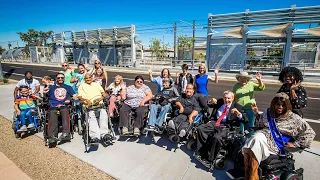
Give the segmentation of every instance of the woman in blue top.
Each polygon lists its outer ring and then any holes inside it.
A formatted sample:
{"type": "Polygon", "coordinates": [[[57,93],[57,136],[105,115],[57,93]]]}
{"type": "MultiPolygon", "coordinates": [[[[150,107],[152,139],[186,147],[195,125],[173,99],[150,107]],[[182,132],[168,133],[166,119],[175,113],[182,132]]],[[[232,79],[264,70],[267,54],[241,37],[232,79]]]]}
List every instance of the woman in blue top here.
{"type": "Polygon", "coordinates": [[[162,68],[161,75],[155,78],[152,77],[152,71],[153,70],[149,69],[149,77],[151,82],[153,83],[157,83],[158,89],[157,87],[157,91],[158,93],[162,91],[163,87],[163,86],[162,82],[164,78],[169,78],[171,82],[171,84],[174,84],[174,82],[172,78],[171,77],[169,69],[165,68],[163,70],[162,68]]]}
{"type": "Polygon", "coordinates": [[[218,74],[219,70],[217,69],[214,70],[215,76],[215,78],[211,77],[207,74],[206,73],[206,68],[204,64],[200,64],[198,68],[198,70],[199,74],[195,75],[194,79],[196,80],[194,81],[197,91],[197,93],[202,94],[206,96],[208,96],[208,89],[207,91],[208,80],[211,80],[213,82],[218,83],[218,74]]]}

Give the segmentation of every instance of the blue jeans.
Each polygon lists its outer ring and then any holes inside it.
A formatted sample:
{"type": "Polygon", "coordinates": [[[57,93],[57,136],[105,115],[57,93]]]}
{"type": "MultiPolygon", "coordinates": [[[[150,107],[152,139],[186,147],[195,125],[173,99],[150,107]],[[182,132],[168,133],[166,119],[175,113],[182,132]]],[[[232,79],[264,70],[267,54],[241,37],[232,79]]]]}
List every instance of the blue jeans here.
{"type": "Polygon", "coordinates": [[[240,129],[241,130],[247,130],[251,127],[254,127],[254,124],[256,116],[255,115],[251,109],[245,109],[244,112],[245,112],[248,119],[248,123],[246,124],[242,124],[241,122],[240,129]]]}
{"type": "Polygon", "coordinates": [[[162,126],[163,122],[164,122],[166,113],[170,110],[171,110],[171,105],[168,105],[162,106],[159,104],[152,104],[150,110],[149,120],[148,125],[152,126],[159,125],[157,126],[162,126]],[[158,112],[157,114],[159,108],[161,108],[161,110],[157,119],[157,116],[158,112]]]}
{"type": "Polygon", "coordinates": [[[33,124],[34,122],[32,116],[32,111],[30,111],[35,109],[31,109],[29,108],[27,109],[21,110],[21,114],[20,112],[19,118],[21,122],[22,125],[33,124]],[[28,121],[29,122],[26,122],[26,118],[28,121]]]}

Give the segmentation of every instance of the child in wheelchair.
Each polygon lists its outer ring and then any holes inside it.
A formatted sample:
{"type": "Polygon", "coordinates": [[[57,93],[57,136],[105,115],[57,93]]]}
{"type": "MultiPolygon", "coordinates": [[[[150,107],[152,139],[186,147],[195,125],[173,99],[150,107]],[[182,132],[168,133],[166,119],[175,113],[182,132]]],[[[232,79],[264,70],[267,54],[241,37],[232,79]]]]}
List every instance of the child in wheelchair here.
{"type": "Polygon", "coordinates": [[[20,94],[20,95],[16,97],[14,108],[15,110],[21,125],[17,131],[18,132],[22,132],[27,131],[33,129],[38,126],[37,125],[36,122],[33,117],[33,113],[36,113],[36,107],[35,100],[38,99],[42,99],[39,97],[34,95],[30,95],[29,92],[29,88],[26,86],[20,86],[19,90],[20,94]]]}
{"type": "Polygon", "coordinates": [[[165,78],[162,80],[163,86],[163,87],[162,91],[155,95],[153,99],[153,103],[150,108],[149,115],[148,126],[144,129],[147,131],[153,131],[158,133],[163,131],[163,124],[165,120],[167,113],[172,110],[171,103],[175,100],[176,100],[179,95],[178,91],[175,87],[171,86],[171,82],[169,78],[165,78]]]}
{"type": "Polygon", "coordinates": [[[114,82],[109,85],[106,89],[106,92],[110,92],[109,93],[110,96],[108,109],[109,115],[112,119],[113,118],[116,111],[116,115],[119,115],[119,109],[117,109],[116,102],[116,101],[120,101],[121,97],[121,92],[124,92],[126,85],[124,81],[123,82],[123,77],[119,75],[118,74],[115,78],[114,82]]]}

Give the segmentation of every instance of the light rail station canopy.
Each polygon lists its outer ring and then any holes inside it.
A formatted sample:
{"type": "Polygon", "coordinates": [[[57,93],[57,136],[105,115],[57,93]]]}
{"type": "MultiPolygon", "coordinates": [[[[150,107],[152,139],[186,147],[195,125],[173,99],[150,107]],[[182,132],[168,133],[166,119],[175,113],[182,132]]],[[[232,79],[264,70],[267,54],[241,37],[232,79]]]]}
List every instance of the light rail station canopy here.
{"type": "Polygon", "coordinates": [[[269,36],[270,37],[283,37],[285,30],[291,25],[289,24],[284,24],[282,25],[281,25],[269,28],[263,29],[256,32],[262,34],[269,36]]]}
{"type": "Polygon", "coordinates": [[[301,31],[315,36],[320,36],[320,25],[319,27],[306,29],[307,30],[303,30],[301,31]]]}
{"type": "Polygon", "coordinates": [[[65,44],[66,42],[81,43],[87,42],[91,44],[98,44],[98,42],[106,43],[110,43],[114,41],[129,42],[130,42],[133,37],[134,39],[134,25],[129,26],[131,27],[115,27],[107,29],[86,30],[80,31],[65,31],[61,33],[54,34],[53,37],[53,41],[54,43],[58,43],[65,44]],[[67,38],[68,34],[69,34],[70,38],[67,38]]]}
{"type": "Polygon", "coordinates": [[[242,27],[237,27],[235,28],[221,32],[221,33],[226,35],[229,36],[237,38],[242,38],[242,33],[241,35],[242,27]]]}

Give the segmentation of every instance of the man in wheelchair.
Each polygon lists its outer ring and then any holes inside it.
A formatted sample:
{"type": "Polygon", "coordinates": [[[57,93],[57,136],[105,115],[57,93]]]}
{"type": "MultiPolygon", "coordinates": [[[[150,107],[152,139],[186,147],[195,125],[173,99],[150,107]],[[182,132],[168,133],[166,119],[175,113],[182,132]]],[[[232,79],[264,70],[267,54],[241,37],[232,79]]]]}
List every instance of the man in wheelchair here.
{"type": "Polygon", "coordinates": [[[179,136],[180,137],[184,137],[189,129],[190,129],[192,123],[193,123],[194,119],[198,114],[201,110],[201,108],[198,101],[194,95],[194,85],[192,84],[188,84],[186,88],[185,94],[180,95],[176,101],[175,105],[178,106],[179,110],[179,115],[173,119],[169,121],[168,125],[169,127],[169,131],[173,131],[178,132],[179,136]]]}
{"type": "Polygon", "coordinates": [[[163,86],[163,90],[154,96],[153,101],[154,102],[151,106],[150,111],[148,125],[145,129],[145,130],[150,131],[161,132],[163,128],[162,126],[165,119],[167,113],[171,110],[172,110],[171,103],[172,102],[178,98],[179,94],[177,90],[174,86],[171,86],[171,82],[169,78],[165,78],[162,80],[163,86]],[[160,110],[160,113],[157,112],[160,110]]]}
{"type": "Polygon", "coordinates": [[[228,134],[232,129],[226,127],[227,123],[229,127],[231,126],[240,125],[240,122],[248,121],[245,114],[241,106],[234,101],[234,96],[233,92],[229,91],[225,91],[223,94],[223,98],[217,100],[213,98],[210,105],[213,109],[209,122],[201,125],[196,128],[197,132],[196,131],[197,139],[197,147],[195,155],[195,158],[208,168],[211,168],[211,166],[216,159],[218,155],[222,155],[220,151],[222,147],[223,143],[223,139],[225,139],[228,135],[228,134]]]}
{"type": "Polygon", "coordinates": [[[47,91],[48,96],[49,104],[50,105],[49,110],[48,133],[49,141],[48,140],[49,145],[57,142],[58,141],[66,141],[70,140],[70,120],[69,115],[70,117],[68,105],[70,104],[71,97],[72,98],[77,98],[77,97],[72,87],[64,84],[64,79],[65,77],[63,73],[57,73],[56,78],[56,84],[50,86],[48,93],[47,91]],[[61,116],[62,122],[62,135],[58,138],[57,138],[59,130],[58,119],[59,116],[61,116]]]}
{"type": "Polygon", "coordinates": [[[36,98],[40,99],[40,97],[34,95],[30,95],[28,86],[23,86],[23,85],[19,87],[19,91],[20,95],[15,98],[15,103],[14,108],[19,119],[21,123],[21,127],[16,131],[18,132],[22,132],[30,130],[35,128],[34,119],[33,121],[32,113],[35,113],[36,111],[36,106],[34,100],[35,102],[36,98]],[[27,118],[27,122],[26,120],[27,118]]]}
{"type": "MultiPolygon", "coordinates": [[[[289,97],[284,93],[278,93],[273,99],[270,106],[262,116],[258,114],[258,109],[256,105],[252,105],[252,109],[256,116],[256,120],[255,127],[262,129],[257,131],[252,137],[246,140],[245,144],[242,149],[244,157],[244,179],[257,180],[263,178],[266,174],[264,173],[263,162],[267,161],[271,157],[275,155],[279,158],[286,157],[287,152],[284,150],[287,148],[297,149],[298,148],[309,148],[315,136],[315,133],[308,123],[298,115],[293,113],[289,97]]],[[[282,166],[277,166],[279,170],[282,166]]],[[[288,163],[283,166],[287,167],[288,163]]],[[[290,170],[294,172],[294,169],[290,170]]]]}
{"type": "Polygon", "coordinates": [[[88,110],[88,119],[85,120],[88,121],[89,125],[89,135],[91,143],[99,143],[100,139],[107,140],[108,128],[108,115],[104,106],[103,99],[107,96],[104,90],[100,84],[93,82],[92,83],[92,78],[91,74],[86,73],[84,78],[85,82],[80,85],[78,90],[79,94],[79,99],[84,102],[84,104],[88,110]]]}

